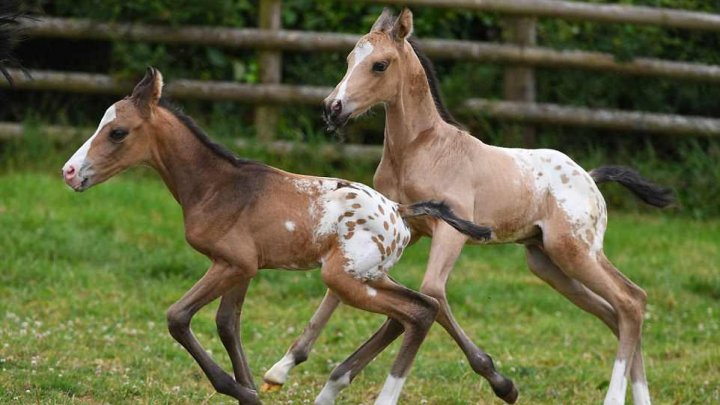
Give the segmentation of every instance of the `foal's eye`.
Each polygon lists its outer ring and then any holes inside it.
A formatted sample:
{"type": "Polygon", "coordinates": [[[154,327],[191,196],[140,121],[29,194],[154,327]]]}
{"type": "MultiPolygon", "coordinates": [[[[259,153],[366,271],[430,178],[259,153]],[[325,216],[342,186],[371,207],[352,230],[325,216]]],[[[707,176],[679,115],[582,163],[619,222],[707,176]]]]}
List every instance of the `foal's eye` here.
{"type": "Polygon", "coordinates": [[[388,65],[388,63],[386,62],[377,62],[373,64],[372,69],[375,72],[383,72],[387,69],[388,65]]]}
{"type": "Polygon", "coordinates": [[[128,131],[124,129],[114,129],[110,131],[109,136],[111,140],[117,142],[121,141],[128,135],[128,131]]]}

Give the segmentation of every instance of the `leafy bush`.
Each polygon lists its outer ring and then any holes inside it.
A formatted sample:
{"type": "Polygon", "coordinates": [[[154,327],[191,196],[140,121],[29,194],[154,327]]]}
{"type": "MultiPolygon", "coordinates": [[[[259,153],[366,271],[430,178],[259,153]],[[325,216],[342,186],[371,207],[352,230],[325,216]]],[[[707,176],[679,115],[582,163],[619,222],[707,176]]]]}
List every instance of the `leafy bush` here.
{"type": "MultiPolygon", "coordinates": [[[[99,72],[129,78],[139,78],[147,65],[159,66],[169,82],[177,78],[224,80],[253,83],[258,81],[256,51],[212,47],[128,42],[85,41],[54,39],[28,39],[18,50],[18,55],[29,68],[99,72]]],[[[718,212],[709,201],[717,201],[720,176],[717,169],[718,143],[702,139],[690,140],[587,129],[588,128],[538,127],[538,145],[560,149],[583,161],[599,156],[609,162],[649,167],[680,188],[686,208],[696,216],[718,212]]],[[[536,69],[538,101],[573,105],[707,116],[717,115],[720,85],[563,69],[536,69]]],[[[538,45],[560,49],[578,49],[609,52],[622,61],[641,56],[720,65],[720,37],[716,33],[622,24],[602,24],[542,18],[538,21],[538,45]]],[[[233,27],[256,27],[258,18],[258,1],[242,0],[200,2],[187,0],[146,0],[129,2],[122,0],[34,0],[23,3],[31,13],[45,15],[180,26],[193,25],[211,25],[233,27]]],[[[21,121],[31,115],[45,121],[92,127],[114,97],[47,92],[4,92],[0,120],[21,121]]],[[[382,10],[382,6],[358,2],[340,2],[332,0],[284,0],[282,22],[287,29],[357,33],[365,33],[382,10]]],[[[416,7],[415,12],[415,36],[488,41],[499,41],[503,29],[500,15],[440,8],[416,7]]],[[[445,98],[452,111],[467,97],[502,98],[503,66],[461,61],[437,61],[437,68],[445,98]]],[[[332,86],[338,82],[346,70],[345,53],[317,53],[283,52],[283,79],[284,83],[332,86]]],[[[195,102],[182,102],[186,110],[213,132],[231,136],[252,136],[252,106],[225,102],[195,102]]],[[[280,125],[282,139],[335,141],[323,132],[318,107],[284,106],[280,125]]],[[[488,142],[517,147],[517,137],[507,136],[516,128],[483,117],[460,117],[475,135],[488,142]]],[[[382,112],[350,126],[343,137],[350,142],[378,143],[382,141],[382,112]]],[[[720,3],[701,0],[625,0],[620,3],[675,8],[720,13],[720,3]]]]}

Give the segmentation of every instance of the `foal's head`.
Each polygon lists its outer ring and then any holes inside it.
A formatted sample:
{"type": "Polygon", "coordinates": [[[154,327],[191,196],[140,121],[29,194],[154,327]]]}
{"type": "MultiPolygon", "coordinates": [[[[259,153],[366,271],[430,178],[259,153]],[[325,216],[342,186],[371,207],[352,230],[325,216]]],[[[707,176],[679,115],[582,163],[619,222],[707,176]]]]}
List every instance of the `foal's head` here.
{"type": "Polygon", "coordinates": [[[411,35],[413,28],[413,18],[410,9],[404,9],[396,19],[386,8],[367,34],[360,39],[348,57],[348,69],[343,79],[324,101],[324,118],[330,131],[345,124],[348,119],[360,115],[377,103],[392,102],[397,96],[403,83],[404,70],[408,67],[403,58],[414,53],[406,39],[411,35]]]}
{"type": "Polygon", "coordinates": [[[111,105],[106,111],[96,131],[73,155],[65,164],[62,171],[65,182],[76,191],[82,191],[106,180],[125,169],[136,164],[148,162],[151,156],[153,139],[152,135],[153,120],[157,118],[160,109],[158,105],[161,97],[163,82],[161,73],[153,68],[148,68],[145,76],[136,86],[131,96],[125,98],[111,105]]]}

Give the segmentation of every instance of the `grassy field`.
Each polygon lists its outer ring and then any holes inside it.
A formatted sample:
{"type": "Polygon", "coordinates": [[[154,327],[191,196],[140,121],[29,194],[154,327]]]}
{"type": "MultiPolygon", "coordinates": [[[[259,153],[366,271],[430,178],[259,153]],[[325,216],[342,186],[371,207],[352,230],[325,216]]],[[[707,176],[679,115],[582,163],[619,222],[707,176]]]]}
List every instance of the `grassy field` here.
{"type": "MultiPolygon", "coordinates": [[[[203,274],[209,262],[184,243],[179,207],[158,180],[133,172],[79,195],[70,192],[56,175],[8,171],[0,179],[0,403],[234,403],[229,398],[215,393],[192,358],[167,334],[164,311],[203,274]]],[[[471,336],[492,354],[503,373],[517,381],[521,404],[599,404],[606,389],[616,347],[612,334],[598,320],[579,310],[527,271],[522,248],[515,246],[466,248],[450,281],[449,292],[455,314],[471,336]]],[[[649,293],[644,345],[651,393],[658,404],[706,404],[720,401],[720,220],[697,221],[660,214],[648,208],[646,215],[611,212],[605,251],[620,269],[649,293]]],[[[317,306],[324,290],[317,273],[263,271],[252,284],[243,314],[242,335],[256,381],[284,352],[317,306]]],[[[420,352],[400,401],[407,404],[498,404],[486,382],[472,372],[460,352],[441,328],[434,327],[420,352]]],[[[311,403],[331,370],[383,321],[381,317],[342,307],[325,330],[308,362],[297,368],[283,391],[261,397],[265,403],[311,403]]],[[[381,387],[397,348],[397,343],[368,367],[340,397],[340,404],[371,403],[381,387]]],[[[420,284],[429,245],[424,241],[409,249],[392,274],[414,288],[420,284]]],[[[228,370],[230,366],[214,328],[214,304],[197,315],[192,327],[200,340],[228,370]]]]}

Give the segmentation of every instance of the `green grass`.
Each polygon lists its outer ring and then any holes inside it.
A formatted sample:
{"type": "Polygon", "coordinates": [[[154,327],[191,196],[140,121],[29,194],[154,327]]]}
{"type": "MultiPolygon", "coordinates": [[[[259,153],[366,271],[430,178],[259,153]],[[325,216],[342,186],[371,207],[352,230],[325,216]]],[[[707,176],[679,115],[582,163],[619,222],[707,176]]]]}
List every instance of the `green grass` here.
{"type": "MultiPolygon", "coordinates": [[[[0,176],[0,403],[234,403],[229,398],[215,393],[194,361],[166,332],[164,311],[204,273],[209,262],[184,242],[180,209],[158,180],[135,171],[80,195],[67,190],[58,177],[40,173],[7,171],[0,176]]],[[[503,373],[516,381],[524,404],[597,403],[603,398],[617,345],[611,333],[599,321],[577,309],[527,271],[521,246],[466,247],[451,279],[448,294],[456,316],[472,338],[490,352],[503,373]]],[[[620,270],[648,291],[649,302],[643,342],[651,394],[659,404],[702,404],[720,401],[720,273],[720,219],[701,221],[661,214],[648,208],[645,215],[611,212],[605,250],[620,270]]],[[[263,272],[253,281],[243,313],[242,337],[256,381],[284,352],[317,306],[324,290],[317,272],[263,272]]],[[[420,352],[400,401],[407,404],[499,403],[483,379],[473,373],[460,352],[441,328],[434,327],[420,352]]],[[[381,317],[342,307],[327,326],[308,362],[297,368],[283,391],[261,397],[265,403],[311,403],[332,369],[384,321],[381,317]]],[[[363,372],[341,396],[339,404],[370,403],[382,385],[398,346],[396,342],[363,372]]],[[[420,285],[429,245],[424,241],[409,249],[392,274],[413,288],[420,285]]],[[[230,366],[214,328],[214,304],[200,312],[192,324],[196,335],[227,370],[230,366]]]]}

